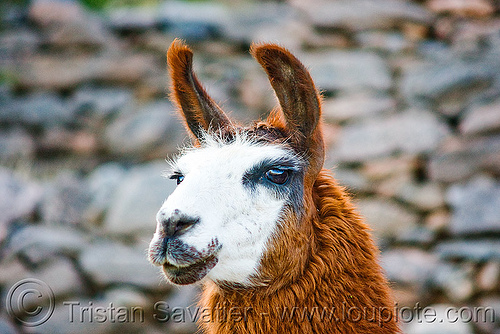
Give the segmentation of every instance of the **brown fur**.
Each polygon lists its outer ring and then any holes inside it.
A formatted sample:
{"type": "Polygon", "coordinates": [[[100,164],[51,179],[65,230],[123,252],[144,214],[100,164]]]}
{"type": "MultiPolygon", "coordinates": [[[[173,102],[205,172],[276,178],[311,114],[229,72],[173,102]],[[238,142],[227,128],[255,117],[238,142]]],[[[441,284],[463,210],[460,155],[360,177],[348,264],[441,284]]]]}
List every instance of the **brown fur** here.
{"type": "Polygon", "coordinates": [[[367,227],[356,213],[348,197],[342,187],[338,186],[327,170],[322,170],[314,185],[312,196],[317,212],[310,221],[296,222],[291,219],[283,226],[262,261],[262,280],[268,284],[250,288],[219,286],[213,283],[207,283],[204,289],[201,305],[211,310],[238,310],[247,317],[243,319],[236,317],[230,319],[228,315],[222,319],[214,318],[202,323],[207,333],[397,333],[398,329],[388,286],[377,262],[377,250],[370,238],[367,227]],[[281,317],[286,307],[289,311],[296,306],[299,312],[291,319],[281,317]],[[300,312],[306,310],[313,313],[312,320],[304,319],[300,312]],[[368,313],[359,322],[357,310],[368,313]],[[326,310],[325,318],[321,318],[321,313],[326,310]]]}
{"type": "MultiPolygon", "coordinates": [[[[398,329],[388,284],[377,261],[378,252],[369,235],[368,228],[356,213],[345,190],[337,184],[328,171],[322,168],[324,159],[324,147],[321,129],[321,101],[309,73],[301,63],[285,49],[275,45],[254,45],[251,52],[266,71],[282,108],[273,111],[266,121],[258,123],[247,131],[263,139],[287,145],[306,158],[308,164],[304,177],[303,211],[299,213],[289,209],[285,211],[277,232],[270,242],[261,262],[258,275],[252,278],[252,285],[245,286],[224,282],[210,282],[205,284],[201,304],[210,316],[200,318],[201,326],[208,333],[398,333],[398,329]],[[282,318],[285,311],[289,314],[282,318]]],[[[176,40],[169,50],[168,55],[173,81],[173,97],[180,107],[189,129],[200,140],[200,128],[208,132],[215,125],[229,134],[234,128],[218,106],[208,97],[192,72],[192,52],[181,42],[176,40]]]]}

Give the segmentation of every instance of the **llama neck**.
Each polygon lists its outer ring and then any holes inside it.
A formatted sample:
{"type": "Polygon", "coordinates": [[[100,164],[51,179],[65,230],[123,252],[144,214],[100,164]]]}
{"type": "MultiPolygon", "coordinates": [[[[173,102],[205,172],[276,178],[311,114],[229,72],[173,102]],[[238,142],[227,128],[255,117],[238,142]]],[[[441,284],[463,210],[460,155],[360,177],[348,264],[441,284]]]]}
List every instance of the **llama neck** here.
{"type": "Polygon", "coordinates": [[[208,333],[256,333],[281,332],[302,333],[306,332],[329,333],[398,333],[388,287],[376,259],[377,251],[367,231],[367,227],[355,213],[346,194],[326,171],[322,171],[314,186],[312,201],[316,207],[307,224],[293,224],[301,228],[286,226],[262,261],[263,284],[252,287],[240,287],[210,283],[206,284],[201,302],[202,306],[211,312],[211,317],[202,323],[208,333]]]}

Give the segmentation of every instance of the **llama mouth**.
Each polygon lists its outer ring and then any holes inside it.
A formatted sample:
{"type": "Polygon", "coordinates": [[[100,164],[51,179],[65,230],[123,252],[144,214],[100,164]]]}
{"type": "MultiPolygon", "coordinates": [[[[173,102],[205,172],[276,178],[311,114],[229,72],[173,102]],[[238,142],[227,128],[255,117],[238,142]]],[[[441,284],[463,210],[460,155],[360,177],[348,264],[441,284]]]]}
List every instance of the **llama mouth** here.
{"type": "Polygon", "coordinates": [[[217,238],[213,238],[207,246],[200,250],[193,246],[189,245],[177,238],[170,238],[154,238],[150,244],[148,257],[152,264],[162,266],[164,274],[168,280],[175,284],[182,285],[192,284],[204,278],[208,273],[218,263],[218,259],[217,255],[222,247],[217,238]]]}
{"type": "Polygon", "coordinates": [[[218,261],[216,254],[213,254],[199,261],[187,266],[182,266],[182,267],[173,265],[167,262],[168,263],[163,264],[163,271],[168,279],[174,284],[183,285],[191,284],[196,282],[202,279],[207,275],[210,270],[214,268],[218,261]]]}

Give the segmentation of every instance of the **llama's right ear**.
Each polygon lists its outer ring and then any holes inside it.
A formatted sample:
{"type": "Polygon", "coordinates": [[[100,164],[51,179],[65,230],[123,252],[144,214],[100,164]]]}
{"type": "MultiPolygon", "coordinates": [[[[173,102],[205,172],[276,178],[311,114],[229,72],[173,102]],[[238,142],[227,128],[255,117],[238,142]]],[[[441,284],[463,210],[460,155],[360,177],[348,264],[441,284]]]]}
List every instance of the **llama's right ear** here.
{"type": "Polygon", "coordinates": [[[192,62],[193,54],[190,48],[179,39],[175,39],[169,48],[167,54],[167,60],[172,81],[172,99],[179,107],[186,122],[188,128],[198,140],[202,138],[204,131],[215,130],[230,127],[230,121],[221,109],[208,95],[198,80],[192,69],[192,62]]]}

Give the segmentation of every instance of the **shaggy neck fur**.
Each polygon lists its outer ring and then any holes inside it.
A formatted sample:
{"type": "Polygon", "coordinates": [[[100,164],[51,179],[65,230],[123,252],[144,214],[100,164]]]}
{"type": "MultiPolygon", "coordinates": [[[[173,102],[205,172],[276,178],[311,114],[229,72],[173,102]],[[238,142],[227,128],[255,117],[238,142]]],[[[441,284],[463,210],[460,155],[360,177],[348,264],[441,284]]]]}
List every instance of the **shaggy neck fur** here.
{"type": "Polygon", "coordinates": [[[205,285],[201,305],[211,312],[210,320],[201,322],[207,333],[396,333],[398,330],[388,287],[377,263],[377,250],[367,232],[368,228],[354,211],[349,199],[342,187],[338,186],[328,171],[322,169],[313,186],[310,208],[316,208],[305,215],[303,222],[286,221],[262,261],[261,278],[266,284],[244,288],[210,282],[205,285]]]}

